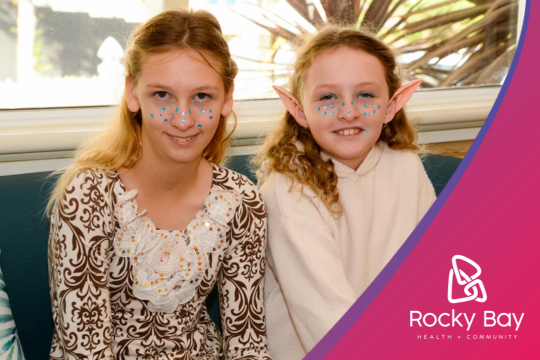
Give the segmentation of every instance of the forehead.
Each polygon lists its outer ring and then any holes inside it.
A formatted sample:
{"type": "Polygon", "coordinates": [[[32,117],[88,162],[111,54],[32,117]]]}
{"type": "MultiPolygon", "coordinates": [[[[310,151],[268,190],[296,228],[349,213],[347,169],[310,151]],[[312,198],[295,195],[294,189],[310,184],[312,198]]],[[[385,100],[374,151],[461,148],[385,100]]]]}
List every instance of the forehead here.
{"type": "Polygon", "coordinates": [[[353,86],[362,83],[373,83],[378,85],[383,90],[388,88],[386,83],[385,72],[382,64],[378,58],[364,51],[350,48],[345,46],[340,47],[322,52],[316,56],[306,74],[305,83],[304,81],[306,91],[322,84],[331,84],[339,86],[353,86]]]}
{"type": "Polygon", "coordinates": [[[174,83],[178,82],[185,83],[201,82],[222,83],[222,79],[220,74],[217,70],[219,66],[216,61],[210,61],[211,67],[206,59],[211,59],[207,56],[204,57],[196,51],[191,49],[184,50],[174,50],[162,53],[149,55],[144,60],[139,78],[139,82],[146,83],[156,81],[166,83],[174,83]]]}

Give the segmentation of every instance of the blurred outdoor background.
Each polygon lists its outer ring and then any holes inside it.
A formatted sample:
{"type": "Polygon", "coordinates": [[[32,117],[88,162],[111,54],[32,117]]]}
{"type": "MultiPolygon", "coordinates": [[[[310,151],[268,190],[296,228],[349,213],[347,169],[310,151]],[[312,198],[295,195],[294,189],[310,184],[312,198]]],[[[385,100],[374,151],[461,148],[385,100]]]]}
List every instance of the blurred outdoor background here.
{"type": "Polygon", "coordinates": [[[164,10],[181,7],[208,10],[216,16],[221,24],[232,53],[240,68],[236,83],[235,99],[261,99],[275,97],[271,84],[285,84],[289,73],[288,66],[292,61],[303,35],[315,31],[315,24],[331,21],[347,22],[356,26],[370,26],[378,35],[399,52],[408,79],[422,78],[424,88],[461,87],[499,85],[503,82],[516,49],[518,8],[520,0],[241,0],[0,0],[0,109],[19,109],[115,105],[121,97],[124,72],[122,64],[126,43],[130,33],[137,25],[164,10]]]}

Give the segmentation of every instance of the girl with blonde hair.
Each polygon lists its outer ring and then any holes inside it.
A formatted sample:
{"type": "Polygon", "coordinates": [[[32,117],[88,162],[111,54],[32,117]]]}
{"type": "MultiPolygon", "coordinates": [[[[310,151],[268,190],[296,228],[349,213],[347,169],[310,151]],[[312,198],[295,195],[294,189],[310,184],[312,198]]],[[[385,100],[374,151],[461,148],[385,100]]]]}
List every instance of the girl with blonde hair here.
{"type": "Polygon", "coordinates": [[[330,26],[322,29],[299,49],[287,90],[279,87],[274,87],[287,110],[277,129],[267,139],[258,157],[260,189],[267,207],[269,223],[268,273],[265,294],[269,344],[275,359],[300,359],[310,351],[347,311],[382,269],[403,243],[435,200],[434,190],[417,155],[416,131],[407,118],[403,107],[422,81],[418,80],[402,85],[395,56],[389,47],[366,31],[336,26],[330,26]]]}
{"type": "Polygon", "coordinates": [[[49,359],[271,359],[267,345],[263,298],[266,232],[266,212],[257,188],[243,176],[219,166],[227,146],[226,118],[232,113],[234,81],[237,71],[219,24],[213,15],[204,11],[168,11],[154,17],[134,31],[125,59],[127,73],[124,93],[117,116],[108,130],[81,149],[73,165],[63,173],[50,199],[49,208],[52,212],[49,245],[50,289],[55,330],[49,359]],[[223,336],[208,315],[205,300],[217,281],[219,285],[223,336]]]}

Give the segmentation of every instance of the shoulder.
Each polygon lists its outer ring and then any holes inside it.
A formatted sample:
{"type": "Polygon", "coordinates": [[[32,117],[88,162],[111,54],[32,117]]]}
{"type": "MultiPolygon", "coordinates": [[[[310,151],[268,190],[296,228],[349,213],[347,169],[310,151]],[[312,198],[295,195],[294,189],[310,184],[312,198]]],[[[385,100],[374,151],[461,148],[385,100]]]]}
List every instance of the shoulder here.
{"type": "Polygon", "coordinates": [[[234,171],[224,167],[214,164],[213,165],[213,183],[214,185],[226,190],[235,190],[241,195],[243,199],[246,198],[260,197],[259,191],[256,185],[246,176],[234,171]]]}

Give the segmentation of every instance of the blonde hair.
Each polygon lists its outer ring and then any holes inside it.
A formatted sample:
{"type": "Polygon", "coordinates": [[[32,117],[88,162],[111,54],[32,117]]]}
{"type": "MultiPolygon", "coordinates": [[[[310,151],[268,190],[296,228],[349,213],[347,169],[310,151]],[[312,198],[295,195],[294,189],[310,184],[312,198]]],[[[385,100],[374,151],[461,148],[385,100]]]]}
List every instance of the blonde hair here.
{"type": "MultiPolygon", "coordinates": [[[[310,187],[335,217],[341,215],[342,211],[337,184],[338,179],[331,159],[324,160],[321,156],[321,148],[315,141],[309,129],[304,128],[298,124],[292,115],[287,110],[276,130],[268,136],[256,158],[255,163],[257,167],[264,167],[266,174],[273,171],[287,175],[291,180],[310,187]]],[[[321,53],[341,47],[348,47],[354,50],[363,51],[378,58],[384,68],[386,81],[389,89],[390,99],[401,85],[400,69],[393,51],[373,34],[367,31],[346,26],[328,25],[321,29],[310,39],[301,46],[297,53],[297,57],[292,66],[294,71],[289,80],[289,88],[297,100],[301,102],[304,81],[307,72],[316,57],[321,53]]],[[[383,128],[377,143],[384,142],[391,148],[395,150],[405,150],[417,152],[419,148],[415,143],[417,136],[417,131],[407,118],[404,109],[400,109],[395,115],[393,120],[383,128]]]]}
{"type": "MultiPolygon", "coordinates": [[[[124,63],[128,75],[135,85],[148,56],[180,49],[189,49],[198,52],[208,64],[221,75],[226,93],[231,89],[238,70],[236,63],[232,58],[218,20],[210,13],[203,10],[171,10],[157,15],[134,30],[131,36],[124,63]]],[[[61,173],[47,205],[46,211],[49,215],[55,203],[61,199],[65,190],[72,178],[82,171],[90,169],[117,170],[123,167],[132,168],[138,161],[141,150],[141,134],[142,116],[140,110],[134,114],[128,108],[126,100],[126,88],[124,92],[115,117],[106,130],[97,137],[83,144],[78,150],[73,164],[68,168],[55,173],[61,173]]],[[[228,145],[228,140],[232,132],[227,134],[225,117],[221,115],[217,129],[212,139],[203,152],[203,157],[214,163],[221,163],[228,145]]]]}

